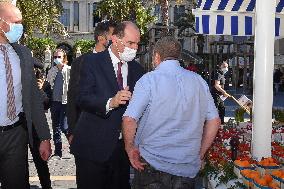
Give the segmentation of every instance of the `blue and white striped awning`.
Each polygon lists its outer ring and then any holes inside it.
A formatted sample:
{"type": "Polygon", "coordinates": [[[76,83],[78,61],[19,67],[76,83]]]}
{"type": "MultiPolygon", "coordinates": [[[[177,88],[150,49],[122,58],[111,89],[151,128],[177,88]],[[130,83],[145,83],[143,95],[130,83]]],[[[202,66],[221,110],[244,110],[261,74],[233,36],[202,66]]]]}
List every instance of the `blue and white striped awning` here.
{"type": "MultiPolygon", "coordinates": [[[[254,35],[254,29],[255,15],[254,15],[256,0],[198,0],[196,9],[193,9],[193,14],[195,15],[196,27],[196,32],[200,34],[217,35],[249,36],[254,35]]],[[[275,28],[275,36],[284,36],[284,0],[276,0],[277,5],[275,11],[276,9],[275,28]]],[[[266,0],[264,1],[270,1],[266,0]]]]}

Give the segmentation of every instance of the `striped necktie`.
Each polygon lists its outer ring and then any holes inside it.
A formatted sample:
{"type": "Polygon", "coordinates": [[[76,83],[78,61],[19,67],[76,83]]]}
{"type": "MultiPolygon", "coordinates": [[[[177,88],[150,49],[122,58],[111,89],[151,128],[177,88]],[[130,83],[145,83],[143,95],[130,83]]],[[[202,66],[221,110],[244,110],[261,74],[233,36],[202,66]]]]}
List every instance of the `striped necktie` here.
{"type": "Polygon", "coordinates": [[[123,90],[123,83],[122,70],[121,71],[122,65],[124,63],[120,62],[118,64],[117,77],[117,81],[119,89],[119,90],[123,90]]]}
{"type": "Polygon", "coordinates": [[[12,121],[16,118],[16,114],[15,97],[14,92],[13,79],[12,70],[8,55],[7,49],[5,46],[1,45],[0,46],[0,52],[1,50],[4,56],[4,61],[6,72],[7,91],[7,117],[12,121]]]}

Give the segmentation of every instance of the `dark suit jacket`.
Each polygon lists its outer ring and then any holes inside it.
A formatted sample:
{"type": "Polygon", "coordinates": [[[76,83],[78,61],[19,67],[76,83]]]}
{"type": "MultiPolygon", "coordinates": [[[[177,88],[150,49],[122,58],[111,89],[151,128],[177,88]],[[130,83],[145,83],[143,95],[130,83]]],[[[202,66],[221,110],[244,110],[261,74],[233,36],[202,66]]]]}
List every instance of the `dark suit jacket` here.
{"type": "Polygon", "coordinates": [[[71,67],[70,76],[67,94],[67,98],[68,100],[66,113],[68,125],[68,130],[69,134],[73,134],[73,131],[75,127],[78,120],[79,116],[81,112],[80,108],[77,106],[76,99],[79,94],[78,94],[79,89],[80,71],[82,63],[87,56],[93,53],[86,53],[88,54],[84,54],[77,58],[72,63],[71,67]]]}
{"type": "MultiPolygon", "coordinates": [[[[78,104],[82,111],[74,132],[74,138],[71,146],[71,150],[74,155],[78,157],[98,162],[103,162],[109,159],[118,141],[119,135],[121,131],[122,116],[126,109],[126,106],[122,106],[116,109],[112,110],[106,115],[106,106],[108,99],[114,97],[119,90],[112,62],[108,50],[100,53],[88,55],[85,59],[81,68],[80,81],[79,95],[77,100],[78,104]]],[[[136,61],[128,62],[128,76],[127,81],[132,93],[136,82],[144,73],[143,69],[136,61]]]]}
{"type": "Polygon", "coordinates": [[[21,71],[22,93],[22,97],[23,109],[25,114],[27,125],[29,136],[30,143],[32,144],[33,140],[32,135],[32,123],[34,124],[36,132],[40,140],[46,140],[51,138],[49,129],[43,107],[43,102],[41,97],[40,92],[37,86],[37,83],[33,68],[34,68],[34,59],[32,58],[31,51],[27,48],[23,46],[16,44],[11,44],[18,55],[20,60],[21,71]]]}

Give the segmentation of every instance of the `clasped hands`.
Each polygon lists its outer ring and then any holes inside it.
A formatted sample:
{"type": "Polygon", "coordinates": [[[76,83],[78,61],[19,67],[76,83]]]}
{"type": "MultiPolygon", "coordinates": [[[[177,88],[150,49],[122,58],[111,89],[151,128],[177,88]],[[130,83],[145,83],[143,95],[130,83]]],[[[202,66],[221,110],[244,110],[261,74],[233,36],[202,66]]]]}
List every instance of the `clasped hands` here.
{"type": "Polygon", "coordinates": [[[121,105],[125,105],[131,98],[132,94],[129,90],[129,86],[128,85],[125,89],[118,91],[116,95],[111,99],[110,104],[110,108],[116,108],[120,106],[121,105]]]}

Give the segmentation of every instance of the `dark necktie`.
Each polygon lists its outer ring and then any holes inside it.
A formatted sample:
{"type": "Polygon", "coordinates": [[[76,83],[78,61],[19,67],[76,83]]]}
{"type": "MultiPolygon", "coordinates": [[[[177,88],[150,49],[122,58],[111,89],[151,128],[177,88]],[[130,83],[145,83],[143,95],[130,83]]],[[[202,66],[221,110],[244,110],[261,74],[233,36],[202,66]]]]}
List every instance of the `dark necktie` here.
{"type": "Polygon", "coordinates": [[[117,81],[119,89],[119,90],[123,90],[123,83],[122,70],[121,71],[122,66],[122,62],[119,62],[118,64],[117,77],[117,81]]]}
{"type": "Polygon", "coordinates": [[[0,46],[0,51],[2,51],[4,56],[4,61],[6,72],[7,91],[7,116],[12,122],[16,117],[16,112],[15,99],[13,82],[13,78],[11,65],[9,59],[7,50],[5,46],[1,45],[0,46]]]}

